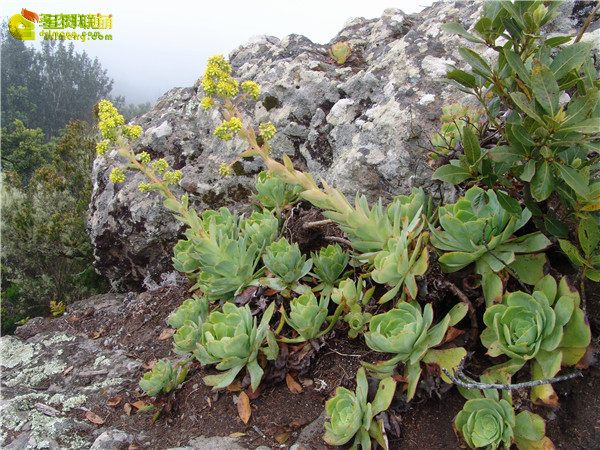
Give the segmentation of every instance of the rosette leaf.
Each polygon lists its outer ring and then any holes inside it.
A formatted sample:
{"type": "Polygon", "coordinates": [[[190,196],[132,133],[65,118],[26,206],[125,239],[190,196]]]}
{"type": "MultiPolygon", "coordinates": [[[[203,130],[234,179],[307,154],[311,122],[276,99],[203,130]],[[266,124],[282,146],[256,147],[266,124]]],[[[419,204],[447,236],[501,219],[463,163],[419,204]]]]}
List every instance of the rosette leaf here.
{"type": "Polygon", "coordinates": [[[302,186],[287,184],[278,177],[273,177],[269,171],[262,171],[257,176],[255,182],[255,188],[258,193],[251,196],[264,208],[281,212],[284,207],[295,204],[299,199],[299,195],[302,190],[302,186]]]}
{"type": "Polygon", "coordinates": [[[389,239],[386,248],[376,255],[373,262],[374,269],[371,275],[375,282],[388,285],[392,287],[380,300],[380,304],[390,300],[401,290],[401,301],[405,301],[408,295],[410,300],[416,299],[418,289],[416,281],[416,277],[424,275],[428,267],[427,233],[421,234],[423,223],[417,215],[410,224],[407,218],[403,219],[403,226],[399,236],[389,239]]]}
{"type": "Polygon", "coordinates": [[[188,369],[187,365],[178,365],[174,368],[168,360],[161,360],[153,367],[151,371],[146,373],[140,381],[139,384],[140,388],[146,392],[150,396],[155,396],[162,392],[166,394],[183,382],[187,374],[188,369]]]}
{"type": "Polygon", "coordinates": [[[237,307],[231,303],[224,303],[222,311],[212,311],[202,326],[202,336],[196,347],[194,354],[202,364],[216,364],[217,369],[227,371],[219,375],[206,376],[204,380],[206,384],[212,386],[216,389],[228,386],[245,366],[250,374],[252,390],[256,390],[263,375],[263,370],[258,363],[257,358],[263,342],[266,338],[269,348],[262,351],[270,359],[274,359],[277,354],[277,345],[268,326],[274,310],[274,303],[269,306],[265,312],[259,326],[247,305],[243,307],[237,307]]]}
{"type": "Polygon", "coordinates": [[[337,243],[320,249],[320,251],[311,253],[314,266],[314,276],[320,280],[321,284],[314,289],[315,291],[322,290],[323,294],[329,294],[332,290],[334,285],[348,264],[349,256],[337,243]]]}
{"type": "MultiPolygon", "coordinates": [[[[555,376],[563,365],[575,365],[584,355],[591,340],[590,328],[580,307],[580,298],[578,293],[569,286],[565,276],[558,285],[553,277],[548,275],[537,283],[531,295],[520,291],[506,294],[502,303],[488,307],[483,317],[486,328],[481,335],[481,341],[488,349],[488,354],[492,356],[506,355],[521,366],[531,359],[533,380],[547,379],[555,376]]],[[[532,400],[552,405],[556,405],[556,397],[550,384],[532,387],[532,400]]]]}
{"type": "Polygon", "coordinates": [[[352,279],[348,279],[340,281],[339,286],[332,291],[331,298],[337,305],[344,304],[344,320],[349,326],[348,337],[354,338],[364,331],[372,317],[372,314],[363,311],[362,307],[368,303],[374,293],[375,287],[363,292],[363,278],[359,278],[356,284],[352,279]]]}
{"type": "Polygon", "coordinates": [[[368,385],[365,369],[361,367],[356,374],[357,385],[355,393],[343,387],[337,387],[335,396],[326,402],[326,412],[330,419],[325,425],[326,430],[324,438],[329,445],[342,445],[347,443],[354,437],[354,448],[360,443],[363,448],[370,448],[372,436],[382,447],[387,450],[388,444],[384,431],[383,420],[373,421],[374,417],[381,412],[388,409],[395,392],[396,383],[392,377],[388,377],[380,382],[372,404],[367,401],[368,385]]]}
{"type": "Polygon", "coordinates": [[[329,296],[321,296],[318,301],[316,296],[310,291],[296,298],[290,302],[290,311],[289,315],[283,310],[284,317],[287,324],[297,331],[301,339],[286,339],[285,342],[299,342],[317,338],[328,332],[339,316],[343,309],[339,308],[339,313],[335,315],[330,326],[325,330],[321,332],[321,328],[327,317],[329,301],[329,296]]]}
{"type": "Polygon", "coordinates": [[[531,217],[531,212],[526,208],[518,214],[512,213],[503,208],[496,193],[492,190],[485,191],[478,187],[472,187],[454,204],[450,204],[440,207],[439,214],[440,230],[430,226],[432,245],[443,253],[438,260],[444,272],[455,272],[475,262],[475,272],[482,275],[482,285],[488,306],[496,302],[501,295],[490,287],[499,285],[497,273],[509,266],[515,271],[521,280],[529,284],[535,284],[543,275],[544,255],[535,255],[547,248],[552,244],[540,231],[515,238],[514,233],[525,225],[531,217]]]}
{"type": "Polygon", "coordinates": [[[240,227],[243,233],[247,235],[252,243],[256,244],[257,248],[261,251],[273,242],[274,242],[279,233],[279,222],[273,214],[267,211],[263,213],[253,212],[249,218],[242,221],[240,227]]]}
{"type": "Polygon", "coordinates": [[[456,417],[454,424],[458,432],[470,448],[477,448],[484,447],[488,449],[496,449],[502,444],[505,449],[509,449],[512,443],[516,421],[515,413],[510,403],[506,399],[480,398],[468,400],[456,417]]]}
{"type": "Polygon", "coordinates": [[[301,294],[309,290],[308,286],[301,285],[297,282],[309,272],[313,264],[312,259],[306,260],[306,256],[301,254],[297,243],[291,245],[284,237],[268,246],[262,258],[266,267],[273,275],[273,277],[262,278],[261,283],[286,294],[291,290],[301,294]]]}
{"type": "Polygon", "coordinates": [[[205,296],[199,297],[194,294],[192,298],[185,300],[180,307],[169,315],[167,321],[172,327],[177,329],[182,327],[187,320],[190,320],[201,326],[208,314],[208,302],[205,296]]]}
{"type": "MultiPolygon", "coordinates": [[[[432,350],[441,344],[449,326],[455,325],[466,315],[468,308],[466,304],[462,303],[457,304],[444,318],[441,322],[433,326],[433,310],[430,304],[426,305],[423,311],[417,302],[402,302],[386,313],[373,316],[369,325],[369,330],[365,335],[365,341],[370,348],[376,351],[394,354],[393,358],[387,361],[376,364],[363,363],[364,366],[382,376],[391,375],[399,361],[405,362],[404,376],[408,381],[408,388],[407,397],[409,401],[413,398],[421,372],[420,361],[424,361],[431,364],[436,364],[451,371],[455,370],[466,355],[466,350],[462,348],[453,348],[438,350],[432,350]]],[[[442,379],[448,383],[452,382],[446,375],[442,375],[442,379]]]]}

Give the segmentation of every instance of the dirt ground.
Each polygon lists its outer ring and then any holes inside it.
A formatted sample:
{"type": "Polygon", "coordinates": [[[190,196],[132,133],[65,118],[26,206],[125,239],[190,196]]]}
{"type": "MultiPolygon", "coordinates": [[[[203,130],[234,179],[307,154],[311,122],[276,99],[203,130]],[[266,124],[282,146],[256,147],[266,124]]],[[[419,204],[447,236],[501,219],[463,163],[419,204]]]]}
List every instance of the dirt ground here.
{"type": "MultiPolygon", "coordinates": [[[[317,351],[306,352],[306,347],[288,345],[286,357],[280,357],[281,369],[268,369],[257,396],[250,395],[252,415],[246,426],[239,417],[236,402],[241,389],[241,382],[227,390],[213,391],[202,383],[202,376],[216,370],[193,365],[183,385],[168,396],[153,401],[163,412],[153,421],[156,411],[127,415],[122,406],[140,401],[150,404],[153,400],[142,394],[135,381],[124,388],[118,405],[97,412],[105,418],[105,426],[114,427],[139,437],[130,448],[149,449],[183,446],[196,436],[238,436],[242,444],[252,449],[261,445],[273,448],[285,448],[293,444],[302,428],[317,418],[323,410],[325,401],[333,395],[336,387],[341,385],[353,389],[355,374],[362,360],[372,362],[383,358],[368,348],[360,338],[350,340],[343,329],[334,329],[317,351]],[[293,393],[284,378],[287,370],[303,392],[293,393]]],[[[38,331],[70,328],[94,338],[117,336],[118,345],[133,358],[138,358],[149,364],[161,358],[173,357],[172,340],[164,333],[168,328],[166,318],[188,295],[186,285],[141,294],[133,301],[128,314],[117,314],[95,309],[84,303],[73,305],[64,317],[42,322],[38,331]]],[[[388,434],[391,449],[454,449],[460,446],[452,427],[452,420],[465,402],[455,389],[434,377],[421,384],[415,399],[408,405],[397,392],[387,418],[391,430],[388,434]]],[[[556,384],[555,388],[560,398],[560,406],[554,409],[528,405],[547,421],[547,434],[559,449],[600,449],[600,365],[596,362],[583,372],[585,377],[556,384]]],[[[600,292],[596,283],[588,292],[588,313],[596,346],[600,332],[600,292]]],[[[329,448],[321,438],[322,434],[309,443],[311,449],[329,448]]],[[[484,358],[482,349],[474,348],[474,359],[484,358]]]]}

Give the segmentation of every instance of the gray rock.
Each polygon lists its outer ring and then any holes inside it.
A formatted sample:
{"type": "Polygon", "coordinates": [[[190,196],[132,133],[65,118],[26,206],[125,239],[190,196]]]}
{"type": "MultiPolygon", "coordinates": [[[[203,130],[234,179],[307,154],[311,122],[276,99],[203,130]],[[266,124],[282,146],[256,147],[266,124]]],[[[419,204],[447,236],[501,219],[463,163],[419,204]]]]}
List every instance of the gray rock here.
{"type": "Polygon", "coordinates": [[[112,450],[118,448],[123,444],[130,443],[132,442],[134,437],[131,435],[122,431],[113,429],[106,431],[96,438],[96,439],[90,448],[90,450],[112,450]]]}
{"type": "MultiPolygon", "coordinates": [[[[428,137],[440,129],[441,106],[458,101],[468,103],[473,100],[456,89],[436,80],[445,74],[447,65],[462,61],[457,48],[467,46],[483,54],[487,49],[440,30],[443,23],[457,21],[469,29],[480,15],[481,2],[438,2],[417,15],[407,15],[396,9],[386,9],[379,19],[351,19],[331,42],[348,41],[353,53],[344,65],[337,65],[328,55],[329,45],[315,44],[304,36],[290,35],[280,39],[269,36],[256,36],[230,53],[229,58],[235,79],[256,81],[262,87],[259,101],[248,103],[241,108],[246,119],[254,125],[271,120],[279,132],[271,142],[276,159],[287,153],[298,169],[308,171],[317,179],[321,177],[352,198],[358,190],[372,200],[381,197],[388,200],[399,194],[406,194],[415,186],[427,187],[432,173],[425,156],[429,148],[428,137]]],[[[217,173],[219,163],[232,161],[246,146],[239,138],[226,142],[214,138],[213,131],[221,122],[218,110],[207,112],[199,106],[203,96],[200,78],[193,87],[173,89],[161,97],[151,111],[135,120],[145,130],[135,150],[145,150],[153,157],[164,157],[174,169],[180,169],[184,175],[174,195],[188,193],[192,203],[199,212],[224,206],[243,211],[247,206],[254,175],[264,168],[258,160],[243,160],[236,166],[236,177],[220,178],[217,173]]],[[[140,193],[137,189],[143,175],[130,173],[126,183],[115,185],[107,179],[120,158],[114,154],[96,160],[93,173],[94,188],[89,217],[89,230],[94,247],[96,269],[110,279],[114,288],[123,291],[140,289],[144,279],[158,281],[161,274],[172,271],[172,248],[185,230],[161,205],[157,193],[140,193]]],[[[551,32],[573,32],[579,18],[564,13],[556,21],[551,32]]],[[[569,11],[573,4],[562,6],[569,11]]]]}

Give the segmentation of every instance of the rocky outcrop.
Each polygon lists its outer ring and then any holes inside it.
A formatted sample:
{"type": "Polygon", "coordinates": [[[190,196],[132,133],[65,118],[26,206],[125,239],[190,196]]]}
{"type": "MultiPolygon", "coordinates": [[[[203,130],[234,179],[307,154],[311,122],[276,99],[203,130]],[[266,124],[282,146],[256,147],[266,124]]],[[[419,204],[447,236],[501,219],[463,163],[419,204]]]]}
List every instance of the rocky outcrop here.
{"type": "MultiPolygon", "coordinates": [[[[331,42],[348,41],[353,53],[344,65],[338,65],[328,55],[329,45],[317,45],[303,36],[291,35],[280,39],[269,36],[258,36],[232,51],[229,57],[235,79],[254,80],[261,86],[261,97],[243,108],[244,116],[255,124],[271,120],[279,132],[272,142],[275,158],[287,153],[297,167],[325,180],[352,197],[358,190],[371,199],[407,193],[414,186],[427,186],[432,172],[424,156],[430,148],[428,137],[440,128],[441,106],[457,101],[470,102],[459,90],[438,81],[450,64],[460,64],[458,46],[472,46],[480,53],[487,50],[441,31],[443,22],[459,21],[468,29],[480,15],[480,2],[440,2],[418,14],[408,16],[398,9],[387,9],[379,19],[366,20],[362,18],[350,20],[331,42]]],[[[241,140],[219,141],[212,133],[221,120],[217,111],[206,112],[199,105],[203,95],[199,79],[194,87],[173,89],[160,98],[151,111],[134,121],[145,129],[137,148],[164,159],[184,174],[176,194],[188,193],[197,211],[225,206],[243,211],[253,184],[253,176],[264,168],[258,161],[244,160],[235,166],[237,176],[223,179],[216,174],[219,163],[232,161],[245,147],[241,140]]],[[[157,193],[139,193],[136,187],[143,181],[142,174],[130,175],[126,183],[115,186],[107,179],[117,161],[114,156],[96,160],[93,173],[94,190],[90,211],[89,226],[94,247],[97,270],[109,278],[115,288],[120,290],[139,289],[145,280],[159,281],[161,275],[173,270],[170,260],[172,247],[181,236],[183,229],[160,204],[157,193]]],[[[554,27],[563,32],[573,29],[580,17],[570,18],[571,3],[554,27]]]]}

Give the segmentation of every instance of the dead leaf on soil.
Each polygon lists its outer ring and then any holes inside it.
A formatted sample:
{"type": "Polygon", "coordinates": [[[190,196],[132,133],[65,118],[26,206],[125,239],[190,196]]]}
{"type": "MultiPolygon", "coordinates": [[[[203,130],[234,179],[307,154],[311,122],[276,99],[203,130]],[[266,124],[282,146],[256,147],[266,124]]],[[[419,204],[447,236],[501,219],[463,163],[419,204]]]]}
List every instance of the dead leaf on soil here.
{"type": "Polygon", "coordinates": [[[162,331],[158,339],[159,340],[166,340],[171,338],[175,332],[177,330],[168,328],[162,331]]]}
{"type": "Polygon", "coordinates": [[[122,399],[121,397],[117,396],[108,400],[107,405],[110,406],[115,406],[119,405],[122,399]]]}
{"type": "Polygon", "coordinates": [[[68,322],[72,322],[70,323],[76,322],[80,320],[81,319],[75,316],[71,316],[67,318],[68,322]]]}
{"type": "Polygon", "coordinates": [[[249,398],[246,393],[242,391],[239,396],[237,405],[238,413],[242,421],[246,424],[249,422],[251,415],[251,409],[250,402],[249,398]]]}
{"type": "Polygon", "coordinates": [[[133,403],[132,402],[132,406],[139,410],[140,409],[147,407],[149,405],[145,402],[140,400],[133,403]]]}
{"type": "Polygon", "coordinates": [[[87,411],[86,414],[86,418],[91,422],[95,424],[100,425],[104,424],[105,421],[99,416],[91,411],[87,411]]]}
{"type": "Polygon", "coordinates": [[[229,435],[229,437],[233,438],[237,438],[241,437],[246,436],[246,433],[240,432],[234,432],[229,435]]]}
{"type": "Polygon", "coordinates": [[[261,392],[260,387],[257,387],[256,391],[252,391],[251,387],[246,388],[246,392],[250,400],[254,400],[258,398],[260,395],[261,392]]]}
{"type": "Polygon", "coordinates": [[[127,416],[131,416],[132,406],[130,403],[125,403],[123,409],[127,416]]]}
{"type": "Polygon", "coordinates": [[[314,381],[313,380],[308,378],[300,379],[302,386],[306,387],[310,387],[314,385],[314,381]]]}
{"type": "Polygon", "coordinates": [[[155,365],[156,365],[158,361],[156,360],[152,360],[154,361],[151,361],[142,365],[142,368],[146,370],[152,370],[155,365]]]}
{"type": "Polygon", "coordinates": [[[103,329],[92,332],[87,336],[91,339],[97,339],[103,335],[104,329],[103,329]]]}
{"type": "Polygon", "coordinates": [[[465,331],[463,330],[458,329],[454,327],[449,327],[446,334],[445,339],[442,343],[447,343],[452,341],[458,337],[459,336],[465,333],[465,331]]]}
{"type": "Polygon", "coordinates": [[[298,384],[288,372],[286,375],[286,383],[290,391],[294,394],[299,394],[303,392],[302,388],[299,383],[298,384]]]}
{"type": "Polygon", "coordinates": [[[269,297],[273,296],[279,292],[280,291],[278,291],[274,289],[268,288],[264,293],[264,295],[269,297]]]}
{"type": "Polygon", "coordinates": [[[290,432],[288,431],[283,433],[282,433],[275,436],[274,438],[279,444],[283,444],[288,440],[290,436],[290,432]]]}
{"type": "Polygon", "coordinates": [[[230,392],[238,392],[244,389],[242,387],[241,381],[237,380],[236,380],[226,387],[226,390],[230,392]]]}
{"type": "Polygon", "coordinates": [[[74,366],[69,366],[68,368],[63,371],[62,375],[65,376],[71,372],[73,370],[74,366]]]}

